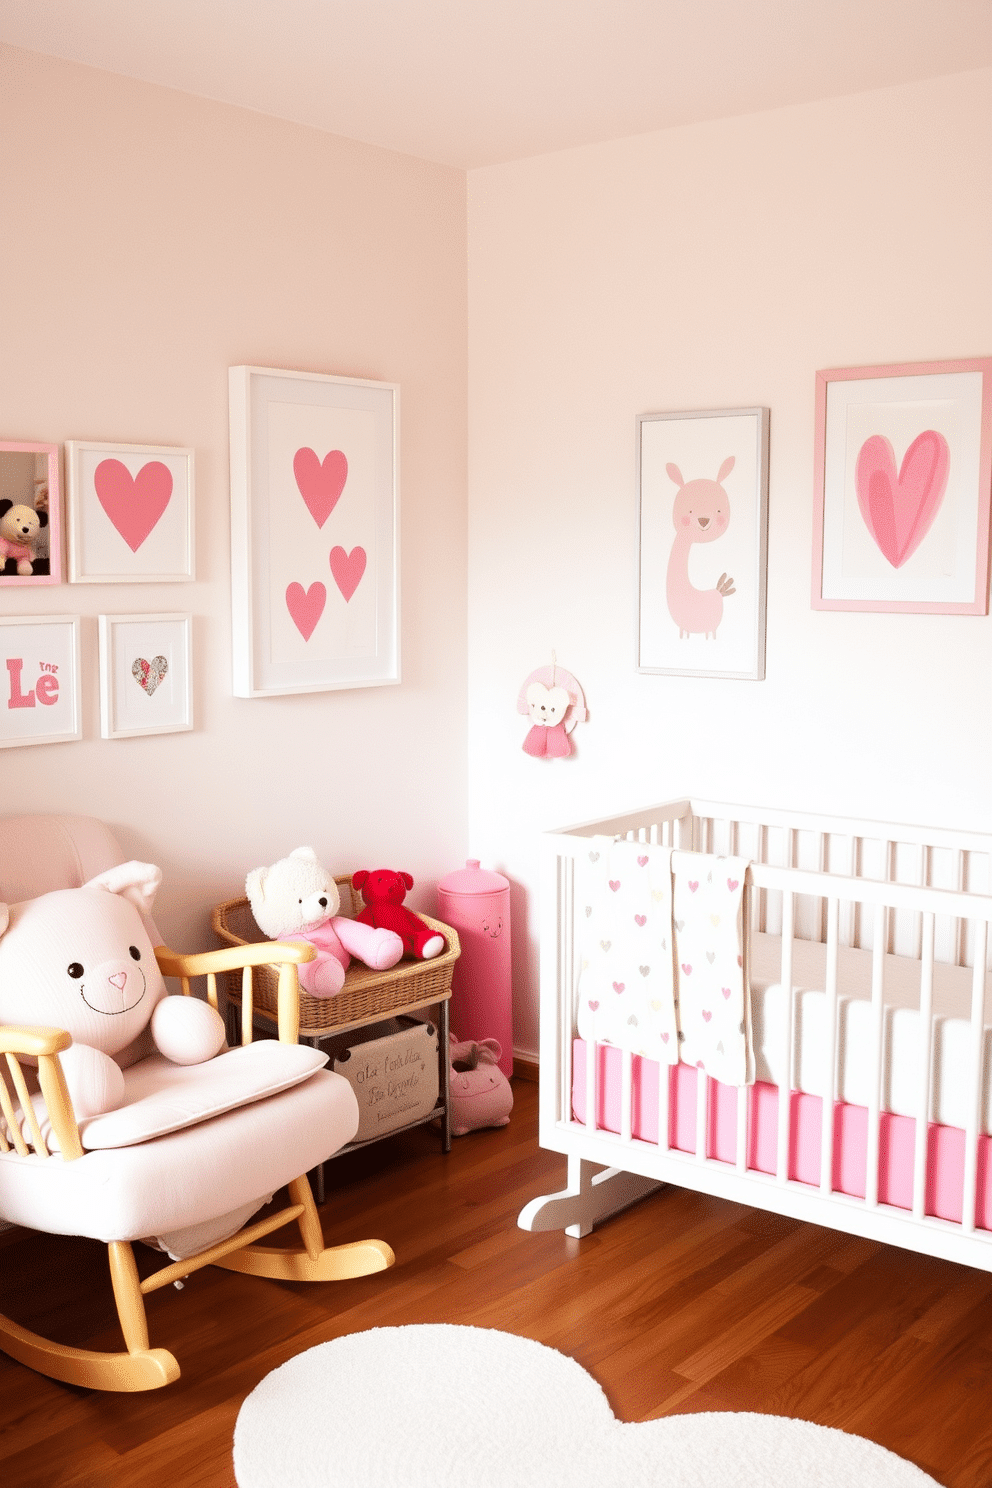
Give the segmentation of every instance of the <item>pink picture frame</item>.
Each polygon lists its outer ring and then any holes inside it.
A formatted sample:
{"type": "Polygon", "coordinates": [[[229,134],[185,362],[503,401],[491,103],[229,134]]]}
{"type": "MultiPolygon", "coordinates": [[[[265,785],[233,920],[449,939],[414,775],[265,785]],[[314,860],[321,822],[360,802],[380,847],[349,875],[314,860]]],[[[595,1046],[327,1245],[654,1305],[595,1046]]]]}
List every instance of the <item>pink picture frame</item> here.
{"type": "Polygon", "coordinates": [[[17,586],[57,585],[63,582],[64,566],[61,506],[59,445],[51,443],[0,441],[0,503],[9,502],[10,506],[3,505],[3,513],[11,513],[14,504],[34,510],[41,519],[37,526],[31,521],[32,532],[23,534],[23,541],[17,541],[17,533],[0,532],[0,589],[17,586]]]}
{"type": "Polygon", "coordinates": [[[832,369],[816,373],[815,472],[812,570],[812,608],[826,610],[987,615],[988,611],[990,496],[992,492],[992,358],[968,359],[832,369]]]}

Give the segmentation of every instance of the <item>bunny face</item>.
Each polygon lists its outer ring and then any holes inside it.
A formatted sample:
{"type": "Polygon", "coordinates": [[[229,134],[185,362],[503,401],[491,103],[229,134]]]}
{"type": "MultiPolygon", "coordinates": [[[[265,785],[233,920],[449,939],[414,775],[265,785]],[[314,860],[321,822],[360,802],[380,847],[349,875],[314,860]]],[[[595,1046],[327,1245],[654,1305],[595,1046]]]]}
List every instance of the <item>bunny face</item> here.
{"type": "Polygon", "coordinates": [[[96,881],[82,888],[57,891],[3,910],[8,927],[0,939],[0,1022],[65,1028],[77,1043],[84,1043],[111,1055],[123,1050],[142,1031],[166,989],[139,909],[127,898],[96,881]]]}

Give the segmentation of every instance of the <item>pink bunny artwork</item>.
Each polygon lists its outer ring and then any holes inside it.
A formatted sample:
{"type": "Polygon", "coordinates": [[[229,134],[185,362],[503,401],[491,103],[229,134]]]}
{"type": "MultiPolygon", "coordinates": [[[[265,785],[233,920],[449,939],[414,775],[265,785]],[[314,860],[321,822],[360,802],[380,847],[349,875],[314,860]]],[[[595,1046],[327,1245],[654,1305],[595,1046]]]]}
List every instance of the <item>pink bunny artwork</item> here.
{"type": "Polygon", "coordinates": [[[668,476],[679,488],[674,501],[672,517],[675,533],[667,570],[667,603],[672,618],[678,626],[680,638],[700,633],[714,640],[723,616],[724,598],[736,592],[733,579],[723,572],[713,589],[700,590],[692,584],[689,574],[689,555],[693,544],[713,542],[723,535],[730,521],[730,502],[722,483],[733,469],[736,457],[730,456],[721,463],[716,480],[700,478],[685,483],[679,467],[672,463],[666,465],[668,476]]]}

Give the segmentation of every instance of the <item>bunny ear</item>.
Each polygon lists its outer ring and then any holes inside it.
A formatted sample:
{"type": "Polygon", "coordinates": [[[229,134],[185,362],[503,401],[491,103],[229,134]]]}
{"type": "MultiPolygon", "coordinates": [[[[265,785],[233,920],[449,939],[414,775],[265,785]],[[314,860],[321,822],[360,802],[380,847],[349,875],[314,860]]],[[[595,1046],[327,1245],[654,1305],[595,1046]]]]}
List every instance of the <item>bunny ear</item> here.
{"type": "Polygon", "coordinates": [[[673,463],[666,464],[667,473],[670,479],[681,488],[685,484],[684,479],[678,466],[673,463]]]}
{"type": "Polygon", "coordinates": [[[730,456],[724,460],[719,469],[717,476],[717,482],[720,483],[730,474],[735,464],[735,456],[730,456]]]}
{"type": "Polygon", "coordinates": [[[131,861],[112,868],[90,880],[83,888],[101,888],[127,899],[143,914],[149,914],[162,878],[161,869],[154,865],[135,861],[131,861]]]}

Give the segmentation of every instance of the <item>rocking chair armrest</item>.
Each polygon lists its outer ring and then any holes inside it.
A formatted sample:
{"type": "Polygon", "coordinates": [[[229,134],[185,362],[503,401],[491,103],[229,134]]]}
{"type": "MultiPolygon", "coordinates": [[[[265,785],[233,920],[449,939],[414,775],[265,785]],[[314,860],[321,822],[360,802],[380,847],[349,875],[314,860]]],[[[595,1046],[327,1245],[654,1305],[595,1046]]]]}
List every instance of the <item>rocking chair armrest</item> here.
{"type": "Polygon", "coordinates": [[[229,947],[200,953],[186,954],[174,952],[163,946],[155,947],[155,955],[163,975],[188,978],[242,969],[246,966],[274,965],[289,963],[299,965],[315,959],[317,953],[314,947],[298,943],[276,942],[261,942],[229,947]]]}
{"type": "MultiPolygon", "coordinates": [[[[63,1160],[68,1161],[81,1157],[83,1153],[78,1126],[59,1056],[73,1044],[72,1036],[64,1029],[41,1026],[0,1025],[0,1055],[4,1055],[14,1081],[14,1086],[30,1128],[32,1145],[43,1154],[48,1149],[42,1138],[20,1066],[20,1059],[26,1058],[37,1062],[38,1078],[50,1125],[57,1139],[63,1160]]],[[[20,1150],[19,1139],[15,1137],[15,1149],[20,1150]]]]}
{"type": "Polygon", "coordinates": [[[55,1027],[43,1026],[0,1025],[0,1053],[33,1058],[55,1055],[70,1047],[73,1041],[71,1035],[66,1031],[55,1027]]]}

